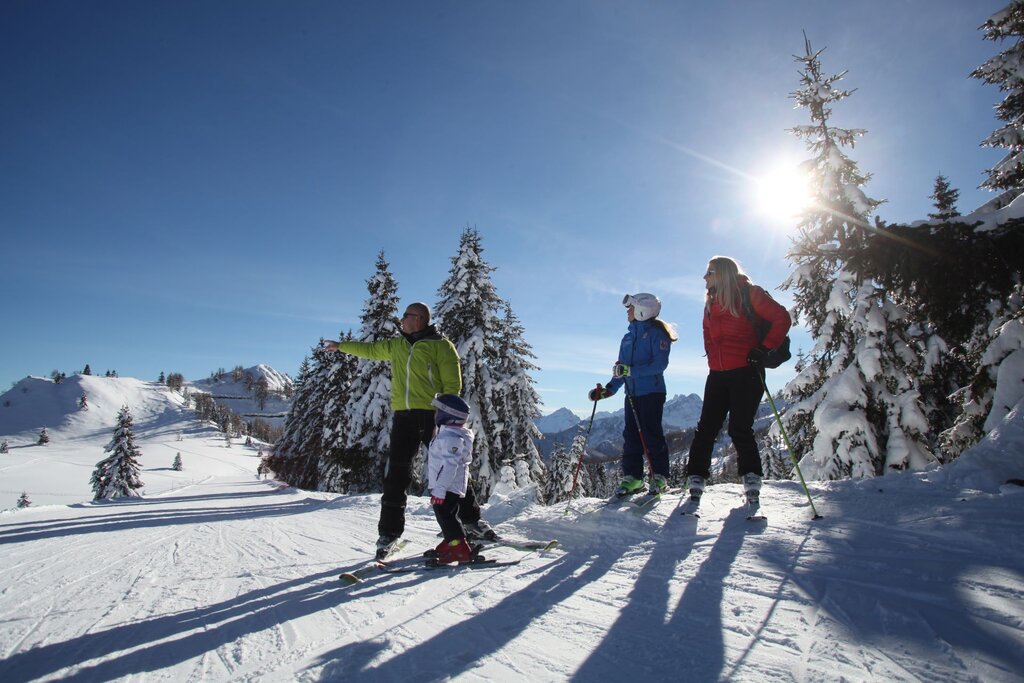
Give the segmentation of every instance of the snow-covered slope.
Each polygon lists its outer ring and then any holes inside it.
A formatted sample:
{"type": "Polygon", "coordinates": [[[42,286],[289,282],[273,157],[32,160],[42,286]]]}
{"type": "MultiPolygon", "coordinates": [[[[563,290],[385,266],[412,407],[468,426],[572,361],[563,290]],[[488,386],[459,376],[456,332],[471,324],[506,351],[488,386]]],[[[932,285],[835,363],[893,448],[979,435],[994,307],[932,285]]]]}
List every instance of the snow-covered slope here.
{"type": "Polygon", "coordinates": [[[290,377],[263,363],[237,372],[227,372],[219,377],[214,377],[187,383],[190,390],[208,393],[216,402],[227,406],[235,413],[245,418],[260,418],[277,427],[282,426],[291,404],[290,398],[294,383],[290,377]],[[256,395],[255,386],[261,379],[265,380],[269,395],[261,406],[256,395]]]}
{"type": "MultiPolygon", "coordinates": [[[[38,507],[0,513],[0,643],[2,680],[421,681],[459,680],[603,681],[629,677],[663,681],[1020,681],[1024,665],[1024,545],[1021,540],[1023,489],[998,483],[1022,468],[1024,406],[1018,406],[997,435],[946,469],[867,480],[811,484],[821,520],[812,521],[804,493],[796,482],[767,482],[763,497],[768,526],[748,523],[740,510],[738,485],[710,486],[705,496],[704,515],[697,524],[677,514],[680,497],[668,496],[643,516],[629,510],[596,510],[597,499],[550,507],[534,506],[522,490],[489,506],[484,515],[507,537],[561,540],[558,550],[526,555],[503,547],[486,551],[493,558],[523,558],[511,567],[378,575],[348,589],[337,582],[338,573],[364,565],[376,535],[379,497],[304,492],[254,478],[255,459],[174,422],[159,423],[155,432],[182,433],[187,470],[206,475],[136,500],[38,507]]],[[[437,544],[437,526],[427,498],[411,497],[407,518],[408,555],[437,544]]],[[[102,448],[101,437],[82,437],[72,449],[71,429],[59,428],[62,459],[102,448]]],[[[9,469],[21,453],[0,456],[4,485],[22,489],[24,469],[9,469]]],[[[127,398],[150,396],[147,385],[138,382],[127,398]]],[[[143,450],[160,442],[147,428],[143,450]]],[[[159,467],[149,461],[143,479],[159,467]]]]}

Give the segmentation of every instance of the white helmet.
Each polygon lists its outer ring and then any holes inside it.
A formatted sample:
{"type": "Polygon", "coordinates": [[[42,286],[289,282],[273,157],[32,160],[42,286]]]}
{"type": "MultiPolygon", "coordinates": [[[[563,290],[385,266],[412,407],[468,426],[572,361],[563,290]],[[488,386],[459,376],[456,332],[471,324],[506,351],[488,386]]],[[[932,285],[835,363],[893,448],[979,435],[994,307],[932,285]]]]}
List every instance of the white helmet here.
{"type": "Polygon", "coordinates": [[[626,294],[623,299],[623,305],[626,307],[633,306],[633,312],[635,320],[647,320],[655,318],[659,315],[661,308],[661,303],[658,297],[649,293],[639,293],[634,295],[626,294]]]}

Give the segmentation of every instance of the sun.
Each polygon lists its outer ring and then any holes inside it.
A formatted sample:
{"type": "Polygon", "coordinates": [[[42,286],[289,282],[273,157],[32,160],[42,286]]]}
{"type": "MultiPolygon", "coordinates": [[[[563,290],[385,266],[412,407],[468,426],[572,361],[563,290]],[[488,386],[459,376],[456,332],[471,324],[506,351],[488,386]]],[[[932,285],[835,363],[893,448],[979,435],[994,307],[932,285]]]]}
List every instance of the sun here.
{"type": "Polygon", "coordinates": [[[758,178],[756,182],[756,204],[759,211],[772,218],[782,221],[794,218],[810,205],[812,197],[807,176],[795,165],[778,165],[773,171],[758,178]]]}

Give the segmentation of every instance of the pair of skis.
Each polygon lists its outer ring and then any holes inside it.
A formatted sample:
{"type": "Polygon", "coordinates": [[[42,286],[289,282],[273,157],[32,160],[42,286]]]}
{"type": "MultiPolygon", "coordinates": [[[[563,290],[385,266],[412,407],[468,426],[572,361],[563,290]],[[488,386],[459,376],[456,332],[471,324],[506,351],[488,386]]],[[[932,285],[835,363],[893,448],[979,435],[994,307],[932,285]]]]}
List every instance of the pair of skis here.
{"type": "MultiPolygon", "coordinates": [[[[767,518],[760,510],[759,502],[748,501],[745,501],[746,513],[746,520],[753,522],[767,522],[767,518]]],[[[702,496],[695,497],[690,495],[679,514],[686,516],[690,516],[696,518],[700,518],[700,504],[702,496]]]]}
{"type": "MultiPolygon", "coordinates": [[[[426,553],[397,559],[391,559],[409,542],[399,541],[389,547],[390,552],[359,569],[341,574],[338,579],[345,585],[354,585],[373,575],[387,573],[407,573],[429,571],[456,571],[466,569],[495,568],[512,566],[520,563],[522,558],[504,561],[485,558],[477,554],[470,562],[464,563],[440,565],[430,554],[430,550],[426,553]]],[[[558,545],[558,540],[542,541],[510,541],[501,540],[482,544],[484,548],[506,547],[527,552],[542,552],[553,548],[558,545]]]]}

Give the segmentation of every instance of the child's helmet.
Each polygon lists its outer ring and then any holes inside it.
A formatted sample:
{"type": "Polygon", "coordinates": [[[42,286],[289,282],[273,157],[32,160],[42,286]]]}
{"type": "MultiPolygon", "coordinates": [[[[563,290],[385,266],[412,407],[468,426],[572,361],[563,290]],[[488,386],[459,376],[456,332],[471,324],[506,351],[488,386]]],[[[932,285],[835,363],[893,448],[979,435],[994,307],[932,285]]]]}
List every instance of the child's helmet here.
{"type": "Polygon", "coordinates": [[[435,424],[439,425],[448,424],[464,424],[468,418],[470,409],[469,405],[462,399],[457,396],[449,394],[438,394],[432,401],[432,405],[437,409],[435,415],[435,424]]]}

